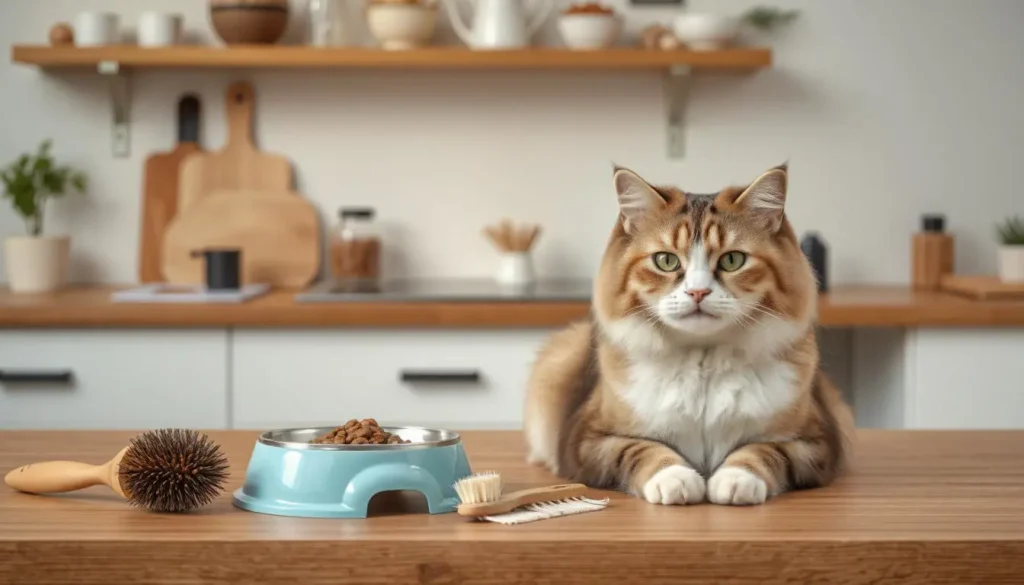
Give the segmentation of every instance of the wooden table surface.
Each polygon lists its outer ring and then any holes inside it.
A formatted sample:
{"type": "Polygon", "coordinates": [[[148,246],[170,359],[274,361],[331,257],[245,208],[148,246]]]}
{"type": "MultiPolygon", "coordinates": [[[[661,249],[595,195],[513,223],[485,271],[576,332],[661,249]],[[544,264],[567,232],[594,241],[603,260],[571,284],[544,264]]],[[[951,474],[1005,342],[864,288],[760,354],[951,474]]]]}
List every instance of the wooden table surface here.
{"type": "MultiPolygon", "coordinates": [[[[731,508],[708,504],[686,507],[660,507],[620,494],[610,494],[613,503],[604,511],[516,526],[469,522],[454,514],[430,516],[403,508],[398,500],[367,520],[318,520],[259,515],[233,508],[229,492],[240,485],[256,432],[210,432],[224,448],[232,464],[231,488],[209,507],[192,515],[160,515],[131,509],[103,486],[61,496],[23,495],[0,485],[0,583],[343,583],[643,583],[1021,583],[1024,578],[1024,432],[862,431],[854,470],[832,487],[785,495],[758,507],[731,508]]],[[[102,463],[120,450],[133,432],[0,432],[0,473],[28,462],[57,459],[102,463]]],[[[500,470],[511,489],[551,484],[557,479],[524,463],[521,435],[513,432],[472,432],[462,435],[473,468],[500,470]]]]}
{"type": "MultiPolygon", "coordinates": [[[[292,299],[296,291],[275,292],[239,305],[201,304],[133,304],[111,303],[110,293],[122,287],[78,287],[55,293],[22,295],[0,290],[0,328],[111,327],[276,327],[449,327],[482,328],[524,327],[556,327],[588,315],[590,305],[585,302],[407,302],[297,303],[292,299]]],[[[889,327],[1024,327],[1024,301],[976,301],[946,293],[917,291],[904,287],[838,287],[820,298],[818,322],[823,326],[842,327],[884,326],[889,327]]]]}

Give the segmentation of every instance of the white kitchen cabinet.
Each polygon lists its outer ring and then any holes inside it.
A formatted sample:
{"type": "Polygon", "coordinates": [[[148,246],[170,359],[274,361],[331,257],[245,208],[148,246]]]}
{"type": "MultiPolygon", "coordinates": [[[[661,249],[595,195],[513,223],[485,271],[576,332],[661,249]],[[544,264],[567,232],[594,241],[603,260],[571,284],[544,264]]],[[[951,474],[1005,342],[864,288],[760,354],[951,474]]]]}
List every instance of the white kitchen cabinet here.
{"type": "Polygon", "coordinates": [[[256,429],[339,425],[352,418],[374,417],[381,423],[465,429],[521,428],[525,387],[536,353],[550,332],[543,330],[273,330],[238,330],[233,333],[232,370],[232,409],[235,428],[256,429]]]}
{"type": "Polygon", "coordinates": [[[855,388],[853,392],[859,427],[931,429],[1024,429],[1024,328],[918,328],[903,330],[866,330],[857,332],[853,350],[855,388]]]}
{"type": "Polygon", "coordinates": [[[227,428],[227,332],[223,330],[107,330],[97,329],[63,330],[42,329],[8,330],[0,331],[0,429],[144,429],[175,426],[202,429],[227,428]]]}
{"type": "Polygon", "coordinates": [[[1024,429],[1024,329],[1007,329],[989,328],[984,330],[956,329],[919,329],[909,333],[906,348],[907,367],[905,384],[906,392],[905,400],[908,428],[929,429],[1024,429]]]}

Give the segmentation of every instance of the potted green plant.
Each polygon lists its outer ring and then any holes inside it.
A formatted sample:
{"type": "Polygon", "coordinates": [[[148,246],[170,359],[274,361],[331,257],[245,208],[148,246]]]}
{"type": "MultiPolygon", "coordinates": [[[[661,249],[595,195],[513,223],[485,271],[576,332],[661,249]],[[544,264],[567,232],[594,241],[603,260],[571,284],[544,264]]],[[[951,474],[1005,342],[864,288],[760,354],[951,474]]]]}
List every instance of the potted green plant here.
{"type": "Polygon", "coordinates": [[[1001,245],[999,251],[999,277],[1002,282],[1024,283],[1024,220],[1018,217],[1007,219],[997,227],[998,236],[1001,245]]]}
{"type": "Polygon", "coordinates": [[[785,10],[767,6],[754,6],[742,14],[742,22],[760,31],[770,31],[778,27],[786,25],[795,20],[800,14],[798,10],[785,10]]]}
{"type": "Polygon", "coordinates": [[[24,154],[0,172],[4,188],[4,196],[10,200],[14,209],[26,221],[27,235],[7,238],[5,242],[5,259],[8,284],[12,292],[43,292],[58,289],[66,280],[71,240],[66,236],[43,236],[46,205],[49,199],[62,196],[71,190],[83,193],[86,187],[85,175],[68,166],[58,166],[51,153],[52,141],[45,140],[35,153],[24,154]]]}

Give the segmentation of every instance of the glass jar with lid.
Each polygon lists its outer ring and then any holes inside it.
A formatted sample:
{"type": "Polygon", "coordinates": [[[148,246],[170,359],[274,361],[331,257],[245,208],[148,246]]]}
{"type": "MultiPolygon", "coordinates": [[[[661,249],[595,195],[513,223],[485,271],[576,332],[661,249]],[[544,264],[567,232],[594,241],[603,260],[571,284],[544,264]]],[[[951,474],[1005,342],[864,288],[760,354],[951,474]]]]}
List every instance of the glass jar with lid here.
{"type": "Polygon", "coordinates": [[[331,262],[332,274],[337,279],[344,280],[377,281],[380,276],[381,239],[378,226],[375,222],[375,209],[360,207],[344,207],[339,210],[339,223],[331,238],[331,262]]]}

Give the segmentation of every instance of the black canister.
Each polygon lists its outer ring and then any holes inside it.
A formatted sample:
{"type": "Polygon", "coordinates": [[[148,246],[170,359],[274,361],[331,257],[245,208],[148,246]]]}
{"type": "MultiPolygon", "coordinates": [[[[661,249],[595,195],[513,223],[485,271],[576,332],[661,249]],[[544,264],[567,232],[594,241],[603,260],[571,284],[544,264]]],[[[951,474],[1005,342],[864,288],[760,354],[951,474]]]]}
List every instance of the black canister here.
{"type": "Polygon", "coordinates": [[[823,239],[815,232],[809,232],[803,238],[800,243],[801,250],[811,265],[817,280],[818,292],[826,292],[828,288],[828,252],[827,247],[823,239]]]}
{"type": "Polygon", "coordinates": [[[203,257],[205,262],[205,282],[207,290],[239,290],[241,282],[241,249],[206,249],[192,252],[192,258],[203,257]]]}

